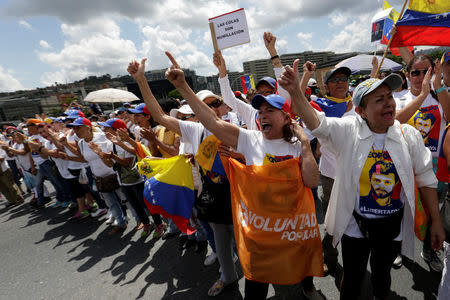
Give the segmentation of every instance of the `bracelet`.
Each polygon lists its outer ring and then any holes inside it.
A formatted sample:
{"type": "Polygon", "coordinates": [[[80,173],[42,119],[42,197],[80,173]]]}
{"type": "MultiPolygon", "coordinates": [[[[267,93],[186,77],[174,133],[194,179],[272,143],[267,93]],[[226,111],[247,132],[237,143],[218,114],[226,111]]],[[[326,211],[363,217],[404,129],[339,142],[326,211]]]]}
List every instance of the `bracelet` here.
{"type": "Polygon", "coordinates": [[[269,59],[273,60],[279,58],[279,55],[274,55],[276,56],[273,56],[269,59]]]}
{"type": "Polygon", "coordinates": [[[45,147],[41,145],[38,149],[39,154],[41,151],[41,150],[45,147]]]}
{"type": "Polygon", "coordinates": [[[447,89],[447,86],[444,84],[442,87],[436,90],[435,91],[436,95],[437,94],[447,89]]]}

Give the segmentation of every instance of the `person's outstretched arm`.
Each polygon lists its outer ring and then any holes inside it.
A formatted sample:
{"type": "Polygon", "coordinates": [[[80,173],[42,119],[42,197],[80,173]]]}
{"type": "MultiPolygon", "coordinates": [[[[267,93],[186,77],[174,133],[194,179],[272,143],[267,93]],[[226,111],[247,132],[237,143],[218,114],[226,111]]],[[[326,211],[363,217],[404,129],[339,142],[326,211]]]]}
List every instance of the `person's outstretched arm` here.
{"type": "Polygon", "coordinates": [[[176,133],[181,135],[181,131],[178,123],[178,119],[165,114],[163,110],[160,106],[153,94],[151,90],[145,77],[145,66],[146,58],[142,58],[140,65],[137,61],[131,61],[127,69],[127,70],[131,76],[135,79],[138,84],[140,90],[144,101],[154,120],[163,126],[176,133]]]}
{"type": "Polygon", "coordinates": [[[166,77],[177,89],[188,102],[195,114],[203,125],[225,144],[236,149],[238,141],[239,132],[239,128],[236,126],[224,121],[216,115],[214,111],[207,106],[204,102],[199,99],[186,82],[184,74],[176,61],[170,53],[166,51],[166,54],[172,62],[172,66],[166,71],[166,77]]]}
{"type": "Polygon", "coordinates": [[[289,66],[286,66],[284,71],[281,76],[279,80],[279,84],[285,88],[290,94],[292,99],[292,103],[295,110],[299,115],[309,130],[313,130],[317,128],[320,124],[319,120],[314,109],[310,104],[302,92],[300,88],[300,80],[298,70],[299,58],[294,61],[293,67],[289,66]]]}

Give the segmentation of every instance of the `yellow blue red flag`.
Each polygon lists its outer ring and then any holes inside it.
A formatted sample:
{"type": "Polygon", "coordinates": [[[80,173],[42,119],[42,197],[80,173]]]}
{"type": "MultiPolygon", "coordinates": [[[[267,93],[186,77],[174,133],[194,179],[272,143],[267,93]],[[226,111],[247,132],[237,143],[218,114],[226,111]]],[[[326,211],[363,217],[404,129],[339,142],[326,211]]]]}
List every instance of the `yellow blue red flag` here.
{"type": "Polygon", "coordinates": [[[391,47],[398,47],[422,45],[450,46],[450,15],[450,0],[409,0],[408,8],[400,20],[396,24],[396,32],[391,43],[391,47]]]}
{"type": "Polygon", "coordinates": [[[188,234],[194,233],[195,229],[188,225],[194,202],[194,188],[192,172],[192,166],[186,157],[181,155],[170,158],[155,160],[145,158],[137,163],[139,171],[148,178],[145,183],[144,192],[145,203],[148,209],[151,214],[159,214],[167,218],[172,219],[179,229],[188,234]]]}

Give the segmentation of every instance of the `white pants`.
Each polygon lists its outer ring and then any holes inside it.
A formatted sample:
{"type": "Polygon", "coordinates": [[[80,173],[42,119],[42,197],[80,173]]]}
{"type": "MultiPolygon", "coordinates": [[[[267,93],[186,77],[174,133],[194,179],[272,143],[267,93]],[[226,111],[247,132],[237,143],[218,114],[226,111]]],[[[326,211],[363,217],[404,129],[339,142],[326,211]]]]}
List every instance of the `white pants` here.
{"type": "Polygon", "coordinates": [[[444,267],[441,280],[440,286],[439,288],[437,300],[445,300],[450,299],[450,244],[444,242],[444,267]]]}

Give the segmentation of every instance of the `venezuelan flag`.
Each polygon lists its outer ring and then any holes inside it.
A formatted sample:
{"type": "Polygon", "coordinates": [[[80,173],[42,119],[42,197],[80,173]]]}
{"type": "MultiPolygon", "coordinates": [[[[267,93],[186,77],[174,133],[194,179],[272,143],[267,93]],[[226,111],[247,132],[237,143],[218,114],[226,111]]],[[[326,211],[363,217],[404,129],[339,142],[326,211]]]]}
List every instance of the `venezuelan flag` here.
{"type": "Polygon", "coordinates": [[[345,99],[340,99],[328,96],[323,97],[325,98],[319,98],[310,102],[311,106],[317,110],[320,111],[324,112],[327,117],[342,117],[345,112],[346,112],[347,108],[347,104],[351,99],[350,95],[345,99]]]}
{"type": "Polygon", "coordinates": [[[151,154],[148,148],[144,145],[139,142],[136,142],[136,146],[135,149],[134,149],[138,158],[138,160],[140,160],[148,156],[151,156],[151,154]]]}
{"type": "Polygon", "coordinates": [[[218,153],[218,148],[221,143],[213,134],[204,139],[200,145],[195,158],[200,167],[202,167],[205,171],[210,172],[216,175],[220,175],[222,177],[226,177],[226,173],[223,166],[222,162],[218,153]]]}
{"type": "Polygon", "coordinates": [[[255,88],[255,84],[254,80],[253,75],[249,75],[245,76],[240,76],[243,90],[244,95],[245,94],[246,94],[249,89],[254,88],[255,88]]]}
{"type": "Polygon", "coordinates": [[[392,41],[391,46],[396,47],[423,45],[450,46],[450,15],[450,0],[435,0],[431,1],[421,0],[410,0],[408,8],[401,19],[396,24],[397,29],[392,41]]]}
{"type": "Polygon", "coordinates": [[[148,209],[151,214],[159,214],[167,218],[172,219],[179,229],[188,234],[194,233],[195,229],[188,224],[194,203],[194,188],[192,172],[192,166],[186,158],[182,155],[166,159],[154,160],[144,158],[137,164],[139,171],[149,179],[145,181],[144,196],[145,202],[148,209]]]}
{"type": "MultiPolygon", "coordinates": [[[[379,43],[386,45],[388,44],[391,37],[391,32],[394,24],[397,22],[400,15],[387,1],[384,1],[383,11],[384,10],[388,10],[389,8],[389,13],[387,18],[385,21],[383,31],[383,35],[382,39],[379,43]]],[[[389,51],[390,50],[392,54],[397,56],[401,56],[399,49],[394,47],[390,47],[389,51]]],[[[414,46],[411,46],[407,48],[411,51],[413,51],[414,46]]]]}

